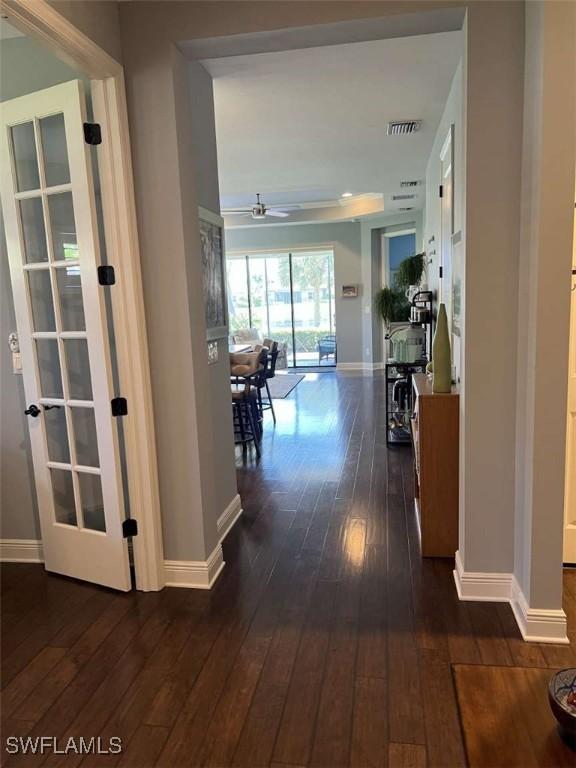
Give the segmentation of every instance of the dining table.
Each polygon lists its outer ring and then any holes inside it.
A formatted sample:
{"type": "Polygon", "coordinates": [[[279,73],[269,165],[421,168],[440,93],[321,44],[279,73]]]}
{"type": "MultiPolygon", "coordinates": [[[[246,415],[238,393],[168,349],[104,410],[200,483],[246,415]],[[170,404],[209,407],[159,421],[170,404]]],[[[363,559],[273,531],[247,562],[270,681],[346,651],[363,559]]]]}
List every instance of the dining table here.
{"type": "Polygon", "coordinates": [[[238,354],[245,353],[249,352],[253,350],[253,346],[249,344],[229,344],[229,354],[238,354]]]}

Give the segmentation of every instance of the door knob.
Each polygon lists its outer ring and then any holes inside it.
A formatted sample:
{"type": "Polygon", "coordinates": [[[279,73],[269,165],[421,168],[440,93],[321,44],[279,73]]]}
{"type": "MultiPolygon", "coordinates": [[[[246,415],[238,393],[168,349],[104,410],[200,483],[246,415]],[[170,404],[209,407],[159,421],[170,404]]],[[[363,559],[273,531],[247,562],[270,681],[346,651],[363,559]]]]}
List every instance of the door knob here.
{"type": "Polygon", "coordinates": [[[26,409],[24,413],[35,418],[40,415],[41,411],[35,404],[31,404],[28,409],[26,409]]]}

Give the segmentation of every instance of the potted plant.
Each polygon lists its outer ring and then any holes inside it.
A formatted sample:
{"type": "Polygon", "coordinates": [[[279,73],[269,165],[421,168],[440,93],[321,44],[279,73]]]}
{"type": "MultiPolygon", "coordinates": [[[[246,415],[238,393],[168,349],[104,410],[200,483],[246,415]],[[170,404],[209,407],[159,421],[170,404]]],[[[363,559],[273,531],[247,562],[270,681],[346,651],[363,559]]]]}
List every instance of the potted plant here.
{"type": "Polygon", "coordinates": [[[377,312],[380,314],[387,328],[394,322],[403,322],[408,320],[410,308],[406,299],[401,291],[388,287],[384,287],[375,295],[375,304],[377,312]]]}
{"type": "Polygon", "coordinates": [[[396,280],[398,287],[405,292],[409,299],[416,293],[424,271],[425,258],[425,253],[419,253],[405,259],[400,263],[397,271],[396,280]]]}

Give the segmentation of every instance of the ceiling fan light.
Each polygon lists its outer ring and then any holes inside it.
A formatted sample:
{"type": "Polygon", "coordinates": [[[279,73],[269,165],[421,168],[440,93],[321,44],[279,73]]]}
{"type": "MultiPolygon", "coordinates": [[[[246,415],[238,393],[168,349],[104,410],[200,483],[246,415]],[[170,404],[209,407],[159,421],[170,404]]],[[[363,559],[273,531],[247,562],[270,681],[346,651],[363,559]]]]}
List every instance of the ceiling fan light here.
{"type": "Polygon", "coordinates": [[[353,193],[348,191],[343,193],[342,193],[341,197],[344,198],[348,198],[353,196],[353,193]]]}

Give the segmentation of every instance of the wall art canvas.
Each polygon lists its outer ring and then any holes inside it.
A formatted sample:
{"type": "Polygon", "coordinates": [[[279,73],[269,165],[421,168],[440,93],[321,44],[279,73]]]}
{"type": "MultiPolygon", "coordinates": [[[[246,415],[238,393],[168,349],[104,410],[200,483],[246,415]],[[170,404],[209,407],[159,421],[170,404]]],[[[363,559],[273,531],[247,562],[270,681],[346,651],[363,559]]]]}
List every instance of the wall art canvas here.
{"type": "Polygon", "coordinates": [[[205,316],[208,340],[226,337],[228,333],[228,328],[226,298],[226,278],[223,233],[223,218],[203,208],[199,208],[199,223],[201,244],[203,275],[203,285],[205,316]]]}

